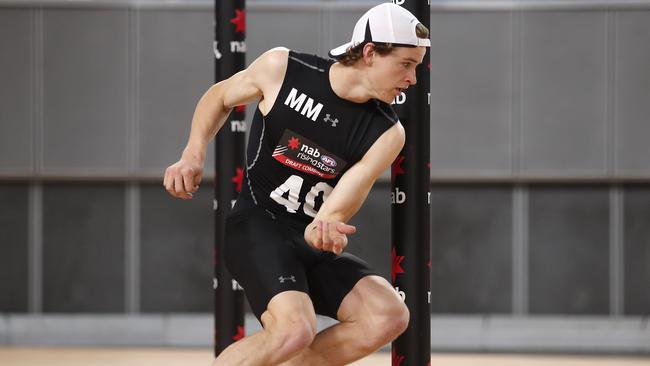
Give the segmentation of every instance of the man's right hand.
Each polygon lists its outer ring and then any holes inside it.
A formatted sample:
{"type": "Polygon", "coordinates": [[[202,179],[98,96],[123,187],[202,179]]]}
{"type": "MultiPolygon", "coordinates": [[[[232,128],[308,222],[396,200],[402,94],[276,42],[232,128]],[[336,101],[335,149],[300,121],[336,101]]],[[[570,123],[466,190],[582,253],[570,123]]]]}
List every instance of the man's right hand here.
{"type": "Polygon", "coordinates": [[[165,172],[163,186],[164,184],[166,190],[174,197],[188,200],[192,198],[194,193],[198,190],[203,173],[203,163],[200,159],[183,156],[180,160],[167,168],[165,172]]]}

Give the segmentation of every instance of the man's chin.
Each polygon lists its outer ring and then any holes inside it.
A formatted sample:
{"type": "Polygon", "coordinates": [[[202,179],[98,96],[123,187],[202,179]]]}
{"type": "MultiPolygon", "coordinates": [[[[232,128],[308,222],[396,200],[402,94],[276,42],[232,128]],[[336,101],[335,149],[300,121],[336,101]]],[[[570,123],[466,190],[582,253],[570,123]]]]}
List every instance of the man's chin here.
{"type": "Polygon", "coordinates": [[[380,99],[380,100],[388,104],[392,104],[395,99],[395,97],[391,96],[387,96],[380,99]]]}

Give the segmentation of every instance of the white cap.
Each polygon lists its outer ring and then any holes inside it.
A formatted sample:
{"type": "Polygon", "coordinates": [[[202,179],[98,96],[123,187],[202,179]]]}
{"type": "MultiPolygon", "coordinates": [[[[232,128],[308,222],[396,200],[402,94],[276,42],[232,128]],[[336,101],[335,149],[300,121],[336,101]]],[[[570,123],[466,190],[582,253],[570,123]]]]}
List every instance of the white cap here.
{"type": "Polygon", "coordinates": [[[430,47],[430,40],[416,37],[416,26],[420,22],[412,13],[400,6],[392,3],[383,3],[372,8],[362,15],[355,25],[351,41],[332,49],[329,53],[329,57],[337,57],[343,54],[349,49],[365,42],[372,42],[391,43],[397,46],[415,47],[419,46],[430,47]]]}

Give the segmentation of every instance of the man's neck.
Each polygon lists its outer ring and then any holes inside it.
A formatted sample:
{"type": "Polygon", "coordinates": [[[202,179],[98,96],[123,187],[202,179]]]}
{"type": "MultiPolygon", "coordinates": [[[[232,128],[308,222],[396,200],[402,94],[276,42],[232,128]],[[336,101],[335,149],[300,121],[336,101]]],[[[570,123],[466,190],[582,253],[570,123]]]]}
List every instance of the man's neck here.
{"type": "Polygon", "coordinates": [[[338,62],[336,62],[330,67],[329,78],[332,88],[337,96],[355,103],[365,103],[373,97],[365,81],[363,70],[355,66],[345,66],[338,62]]]}

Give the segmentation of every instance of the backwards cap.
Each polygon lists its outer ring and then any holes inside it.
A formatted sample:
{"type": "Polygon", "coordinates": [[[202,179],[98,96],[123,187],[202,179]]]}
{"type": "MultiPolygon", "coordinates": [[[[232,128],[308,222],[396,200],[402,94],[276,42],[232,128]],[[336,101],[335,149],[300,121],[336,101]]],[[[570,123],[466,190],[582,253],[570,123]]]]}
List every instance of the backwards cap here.
{"type": "Polygon", "coordinates": [[[351,41],[332,49],[329,53],[329,57],[337,57],[343,55],[347,50],[360,44],[369,42],[390,43],[396,46],[415,47],[419,46],[430,47],[430,39],[416,37],[416,27],[420,22],[412,13],[398,5],[391,3],[383,3],[370,9],[364,14],[360,18],[355,25],[351,41]]]}

